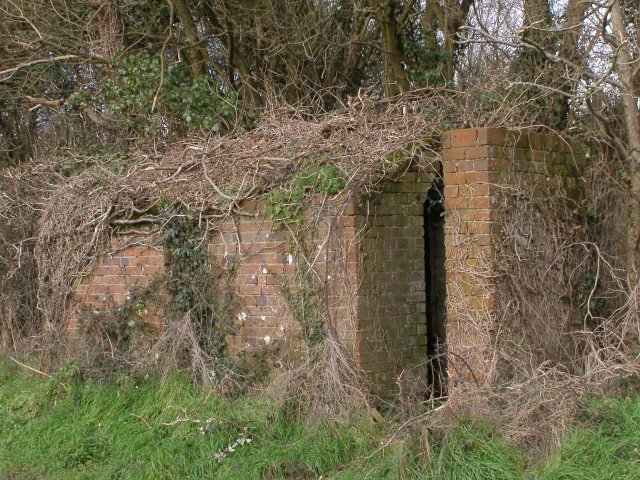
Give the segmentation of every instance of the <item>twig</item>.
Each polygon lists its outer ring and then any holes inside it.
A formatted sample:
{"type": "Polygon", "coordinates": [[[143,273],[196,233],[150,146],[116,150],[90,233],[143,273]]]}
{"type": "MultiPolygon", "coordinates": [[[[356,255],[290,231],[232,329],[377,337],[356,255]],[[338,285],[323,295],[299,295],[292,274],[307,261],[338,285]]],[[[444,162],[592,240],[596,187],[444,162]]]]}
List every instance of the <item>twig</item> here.
{"type": "Polygon", "coordinates": [[[387,442],[363,459],[368,460],[375,456],[378,453],[382,451],[390,445],[400,433],[400,432],[410,424],[416,421],[426,417],[443,409],[447,405],[444,404],[429,411],[409,419],[404,422],[389,439],[387,442]]]}
{"type": "Polygon", "coordinates": [[[152,429],[152,428],[145,418],[141,416],[134,413],[130,413],[130,415],[142,421],[148,429],[152,429]]]}
{"type": "Polygon", "coordinates": [[[158,99],[160,93],[164,83],[165,73],[165,60],[164,58],[167,45],[172,36],[173,32],[174,12],[174,6],[172,1],[169,1],[170,9],[170,16],[168,30],[168,34],[162,46],[160,54],[160,63],[161,61],[160,70],[160,81],[154,96],[151,108],[151,113],[153,113],[155,109],[158,99]]]}
{"type": "Polygon", "coordinates": [[[55,381],[58,385],[62,387],[63,389],[68,390],[68,387],[63,383],[58,380],[54,377],[46,373],[25,364],[20,362],[11,356],[8,357],[14,362],[20,366],[29,370],[36,373],[51,379],[55,381]]]}

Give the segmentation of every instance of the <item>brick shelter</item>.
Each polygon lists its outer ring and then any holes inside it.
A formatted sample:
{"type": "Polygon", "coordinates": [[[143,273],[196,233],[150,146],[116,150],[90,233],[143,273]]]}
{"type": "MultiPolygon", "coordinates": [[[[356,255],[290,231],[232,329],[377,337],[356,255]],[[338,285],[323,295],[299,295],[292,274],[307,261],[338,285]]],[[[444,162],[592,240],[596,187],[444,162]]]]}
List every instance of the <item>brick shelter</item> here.
{"type": "MultiPolygon", "coordinates": [[[[305,216],[313,220],[302,250],[289,231],[269,215],[265,199],[241,204],[242,214],[227,219],[210,237],[208,249],[216,263],[234,273],[229,279],[235,299],[226,337],[227,351],[230,357],[268,354],[276,364],[295,360],[305,354],[299,306],[291,298],[300,287],[301,264],[318,281],[325,319],[355,356],[376,391],[392,389],[402,371],[412,370],[425,377],[429,375],[429,359],[448,359],[448,375],[453,381],[490,381],[493,340],[490,327],[497,313],[493,311],[495,287],[490,274],[500,236],[498,206],[503,189],[516,179],[529,186],[532,196],[539,185],[556,185],[582,196],[581,171],[584,165],[578,146],[554,135],[487,128],[447,131],[442,137],[440,155],[424,160],[381,183],[375,193],[363,196],[353,192],[315,198],[306,207],[305,216]],[[473,274],[480,264],[485,275],[473,274]]],[[[113,253],[98,260],[93,272],[78,283],[69,306],[72,329],[77,326],[82,312],[99,312],[122,305],[134,289],[149,285],[164,269],[166,260],[161,246],[136,243],[135,238],[124,238],[113,246],[113,253]]],[[[161,329],[163,319],[160,305],[140,305],[140,319],[161,329]]]]}

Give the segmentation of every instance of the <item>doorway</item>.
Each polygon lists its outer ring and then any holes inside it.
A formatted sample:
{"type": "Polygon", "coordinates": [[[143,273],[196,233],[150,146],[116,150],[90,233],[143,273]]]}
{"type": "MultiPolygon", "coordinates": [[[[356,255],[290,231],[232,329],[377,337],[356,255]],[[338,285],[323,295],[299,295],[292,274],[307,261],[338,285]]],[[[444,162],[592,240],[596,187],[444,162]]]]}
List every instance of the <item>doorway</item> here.
{"type": "Polygon", "coordinates": [[[444,185],[441,178],[437,178],[429,189],[427,199],[424,205],[424,265],[426,288],[426,293],[427,357],[430,366],[429,373],[429,379],[433,396],[442,396],[446,387],[446,305],[445,234],[444,230],[445,220],[444,185]]]}

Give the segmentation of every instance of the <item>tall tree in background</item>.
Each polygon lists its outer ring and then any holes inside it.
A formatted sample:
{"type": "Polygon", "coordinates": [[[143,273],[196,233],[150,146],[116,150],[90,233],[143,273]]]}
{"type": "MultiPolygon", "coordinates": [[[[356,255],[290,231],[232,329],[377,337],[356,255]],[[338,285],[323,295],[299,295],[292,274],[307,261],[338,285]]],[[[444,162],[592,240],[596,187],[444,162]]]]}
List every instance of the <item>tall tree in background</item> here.
{"type": "Polygon", "coordinates": [[[380,3],[369,0],[237,0],[155,0],[140,3],[117,0],[66,0],[59,5],[41,0],[4,0],[0,6],[0,101],[3,107],[0,119],[0,139],[4,162],[19,162],[36,155],[38,143],[75,149],[124,147],[142,138],[165,142],[199,128],[223,133],[238,128],[248,128],[264,106],[283,103],[320,112],[338,107],[363,89],[373,96],[393,96],[417,87],[453,84],[462,47],[458,40],[459,27],[465,24],[473,0],[386,0],[380,3]]]}
{"type": "Polygon", "coordinates": [[[523,12],[524,22],[519,30],[505,33],[483,27],[469,28],[469,41],[509,49],[516,54],[512,58],[511,69],[514,92],[532,97],[531,123],[562,130],[569,128],[592,131],[592,135],[607,139],[623,163],[625,173],[622,180],[627,186],[627,207],[629,212],[624,254],[628,271],[633,278],[638,267],[640,240],[640,51],[638,26],[640,19],[640,4],[627,0],[610,0],[604,3],[569,0],[561,13],[551,14],[559,6],[544,0],[525,0],[523,12]],[[570,123],[570,114],[576,120],[570,123]]]}

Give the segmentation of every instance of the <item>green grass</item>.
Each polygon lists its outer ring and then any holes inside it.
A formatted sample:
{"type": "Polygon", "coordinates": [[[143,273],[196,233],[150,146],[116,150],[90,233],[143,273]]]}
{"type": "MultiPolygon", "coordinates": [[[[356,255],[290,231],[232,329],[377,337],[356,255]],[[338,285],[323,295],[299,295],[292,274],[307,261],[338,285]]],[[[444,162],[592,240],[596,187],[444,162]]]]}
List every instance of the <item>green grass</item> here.
{"type": "Polygon", "coordinates": [[[633,398],[601,398],[593,401],[588,407],[582,426],[574,428],[559,450],[547,459],[544,466],[537,472],[536,479],[543,480],[581,480],[585,479],[602,480],[632,480],[640,479],[640,394],[636,394],[633,398]]]}
{"type": "Polygon", "coordinates": [[[162,385],[153,379],[139,380],[130,379],[106,384],[89,382],[69,384],[69,391],[63,391],[51,380],[37,378],[5,363],[0,365],[0,477],[63,479],[98,479],[129,478],[142,479],[209,478],[246,479],[259,478],[316,478],[323,472],[330,471],[373,448],[374,428],[363,420],[355,419],[351,426],[309,428],[302,423],[286,420],[265,398],[245,396],[242,401],[200,396],[184,378],[176,377],[162,385]],[[242,437],[249,438],[251,442],[238,445],[219,462],[214,456],[242,437]],[[166,426],[160,423],[172,423],[188,416],[189,420],[166,426]]]}
{"type": "Polygon", "coordinates": [[[65,391],[52,380],[38,377],[11,363],[0,361],[0,478],[27,479],[297,479],[325,477],[339,479],[540,479],[640,479],[640,395],[630,399],[599,399],[588,406],[582,424],[574,429],[559,450],[547,458],[531,458],[482,422],[467,422],[438,441],[432,440],[428,452],[420,442],[420,435],[402,434],[386,448],[381,449],[398,426],[373,426],[365,415],[339,427],[321,423],[314,427],[287,418],[263,397],[250,395],[235,399],[205,396],[193,389],[184,378],[177,376],[162,385],[152,378],[138,379],[127,377],[107,383],[74,381],[62,371],[59,377],[69,388],[65,391]],[[235,443],[233,451],[227,449],[235,443]]]}

